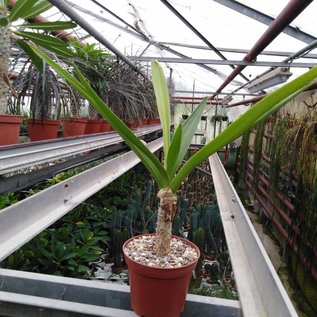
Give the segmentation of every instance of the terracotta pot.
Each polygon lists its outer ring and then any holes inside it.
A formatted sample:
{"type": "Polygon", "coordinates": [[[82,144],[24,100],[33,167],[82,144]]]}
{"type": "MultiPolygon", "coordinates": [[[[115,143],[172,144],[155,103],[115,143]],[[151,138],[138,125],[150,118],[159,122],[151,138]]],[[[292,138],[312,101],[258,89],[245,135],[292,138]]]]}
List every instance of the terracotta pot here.
{"type": "Polygon", "coordinates": [[[149,267],[133,260],[124,253],[125,245],[138,236],[136,236],[126,241],[123,246],[124,258],[128,268],[131,298],[131,305],[136,314],[141,316],[156,317],[179,317],[183,309],[189,284],[191,279],[192,273],[196,266],[200,253],[198,247],[189,241],[178,237],[174,237],[185,242],[195,249],[198,255],[197,260],[188,265],[177,268],[159,268],[149,267]]]}
{"type": "Polygon", "coordinates": [[[88,119],[86,126],[85,133],[85,134],[89,134],[98,133],[100,132],[101,124],[102,126],[103,120],[101,119],[88,119]]]}
{"type": "Polygon", "coordinates": [[[1,145],[17,144],[19,140],[20,124],[22,123],[23,118],[22,116],[10,115],[0,115],[0,145],[1,145]]]}
{"type": "Polygon", "coordinates": [[[144,126],[148,125],[148,123],[149,119],[142,119],[142,125],[144,126]]]}
{"type": "Polygon", "coordinates": [[[110,124],[105,120],[103,120],[103,121],[100,128],[100,132],[107,132],[111,131],[111,127],[112,128],[110,124]]]}
{"type": "Polygon", "coordinates": [[[62,123],[63,127],[63,136],[66,137],[80,135],[84,135],[88,119],[76,118],[72,118],[68,119],[64,119],[62,123]]]}
{"type": "Polygon", "coordinates": [[[29,137],[31,141],[35,141],[51,139],[57,138],[58,126],[59,128],[60,123],[59,121],[46,119],[47,120],[35,119],[28,119],[29,133],[29,137]]]}
{"type": "Polygon", "coordinates": [[[129,129],[134,129],[138,127],[138,121],[134,121],[132,122],[128,122],[126,123],[127,127],[131,128],[129,129]]]}

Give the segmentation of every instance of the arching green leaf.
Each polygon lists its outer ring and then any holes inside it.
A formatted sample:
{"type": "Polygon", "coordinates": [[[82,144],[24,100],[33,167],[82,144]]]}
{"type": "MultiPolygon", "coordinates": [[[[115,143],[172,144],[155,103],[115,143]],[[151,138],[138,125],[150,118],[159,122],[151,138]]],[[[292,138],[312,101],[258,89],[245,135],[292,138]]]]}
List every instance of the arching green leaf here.
{"type": "Polygon", "coordinates": [[[21,40],[16,40],[16,44],[20,46],[23,50],[30,58],[34,64],[37,69],[38,69],[40,73],[43,73],[43,60],[36,54],[34,52],[30,46],[25,42],[21,40]]]}
{"type": "Polygon", "coordinates": [[[12,22],[19,19],[25,19],[34,17],[46,11],[52,7],[52,4],[45,0],[18,0],[13,7],[8,17],[10,22],[12,22]]]}
{"type": "Polygon", "coordinates": [[[74,54],[71,49],[68,48],[67,43],[60,39],[53,37],[49,35],[30,32],[25,32],[15,31],[14,33],[24,38],[28,39],[32,41],[36,44],[43,47],[56,54],[64,57],[68,57],[70,58],[74,57],[74,54]]]}
{"type": "Polygon", "coordinates": [[[185,177],[196,167],[210,156],[223,147],[233,141],[256,124],[260,120],[262,120],[272,113],[280,108],[291,99],[307,88],[312,81],[317,77],[317,67],[314,68],[278,89],[273,92],[258,102],[236,120],[232,123],[215,138],[207,144],[187,161],[172,181],[170,185],[171,190],[174,192],[178,189],[185,177]]]}
{"type": "Polygon", "coordinates": [[[164,74],[159,62],[155,60],[151,62],[152,76],[152,81],[155,93],[159,115],[161,122],[163,132],[164,150],[164,166],[166,170],[167,159],[170,143],[170,125],[171,121],[170,116],[170,109],[169,94],[164,74]]]}
{"type": "Polygon", "coordinates": [[[204,99],[187,119],[184,123],[183,126],[183,132],[180,150],[178,156],[176,160],[176,169],[179,167],[185,156],[195,133],[200,120],[207,103],[207,98],[204,98],[204,99]]]}
{"type": "Polygon", "coordinates": [[[169,177],[170,180],[174,177],[177,167],[177,158],[178,158],[181,146],[182,138],[182,124],[179,124],[176,130],[171,143],[167,158],[167,165],[166,170],[169,177]]]}
{"type": "Polygon", "coordinates": [[[52,31],[70,29],[74,28],[78,25],[76,23],[69,21],[57,21],[53,22],[44,22],[34,23],[24,24],[20,26],[22,27],[34,29],[38,29],[48,31],[52,31]]]}

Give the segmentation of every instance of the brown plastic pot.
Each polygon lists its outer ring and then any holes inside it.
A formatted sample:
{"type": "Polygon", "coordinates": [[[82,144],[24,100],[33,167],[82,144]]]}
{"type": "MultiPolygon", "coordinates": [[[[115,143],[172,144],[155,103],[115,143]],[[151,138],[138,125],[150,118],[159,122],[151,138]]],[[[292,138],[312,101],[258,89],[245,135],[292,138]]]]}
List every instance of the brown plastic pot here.
{"type": "Polygon", "coordinates": [[[100,128],[100,132],[107,132],[111,131],[111,127],[112,128],[110,124],[105,120],[103,120],[103,121],[100,128]]]}
{"type": "Polygon", "coordinates": [[[100,129],[103,122],[103,120],[101,119],[88,119],[86,126],[85,133],[85,134],[89,134],[100,133],[100,129]]]}
{"type": "Polygon", "coordinates": [[[10,115],[0,115],[0,145],[2,145],[17,144],[19,140],[20,124],[22,123],[22,116],[10,115]]]}
{"type": "Polygon", "coordinates": [[[68,119],[64,119],[62,123],[63,127],[63,136],[65,137],[81,135],[84,135],[88,119],[76,118],[72,118],[68,119]]]}
{"type": "Polygon", "coordinates": [[[195,249],[198,255],[197,260],[183,267],[166,269],[167,268],[161,268],[149,267],[135,261],[128,257],[124,250],[126,245],[132,240],[138,237],[138,236],[131,238],[124,243],[123,248],[124,258],[128,268],[131,298],[131,307],[139,316],[152,317],[179,317],[183,309],[189,284],[191,279],[192,273],[195,268],[200,255],[198,247],[189,241],[179,237],[173,237],[183,241],[195,249]]]}
{"type": "Polygon", "coordinates": [[[29,135],[31,141],[35,141],[51,139],[57,138],[58,126],[59,128],[60,123],[59,121],[46,119],[47,120],[35,119],[28,119],[29,135]]]}

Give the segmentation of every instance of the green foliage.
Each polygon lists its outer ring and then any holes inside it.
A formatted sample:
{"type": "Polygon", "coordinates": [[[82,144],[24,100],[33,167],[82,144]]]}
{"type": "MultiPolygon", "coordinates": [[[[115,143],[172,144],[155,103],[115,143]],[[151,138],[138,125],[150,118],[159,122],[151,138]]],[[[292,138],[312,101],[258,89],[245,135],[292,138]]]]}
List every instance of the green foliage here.
{"type": "Polygon", "coordinates": [[[8,193],[4,195],[0,195],[0,210],[5,208],[15,203],[19,200],[19,195],[14,193],[8,193]]]}
{"type": "MultiPolygon", "coordinates": [[[[23,39],[30,40],[34,43],[60,56],[69,58],[74,57],[72,50],[68,48],[68,46],[66,42],[60,39],[53,37],[49,35],[32,32],[20,31],[15,31],[14,33],[19,36],[23,38],[23,39]]],[[[32,51],[33,50],[29,50],[27,53],[32,51]]]]}
{"type": "Polygon", "coordinates": [[[122,252],[123,238],[123,234],[121,230],[119,229],[114,229],[112,235],[112,253],[114,264],[115,267],[119,267],[122,266],[122,252]]]}
{"type": "Polygon", "coordinates": [[[48,22],[30,23],[24,24],[19,27],[22,27],[32,29],[36,29],[48,31],[53,31],[69,29],[75,28],[77,26],[74,22],[66,21],[57,21],[55,22],[48,22]]]}
{"type": "Polygon", "coordinates": [[[192,290],[192,293],[198,295],[214,297],[221,298],[236,300],[238,300],[238,294],[233,288],[233,287],[224,280],[220,280],[219,279],[218,284],[211,284],[213,285],[207,284],[203,284],[198,288],[192,290]]]}
{"type": "Polygon", "coordinates": [[[242,183],[243,183],[245,178],[248,162],[249,144],[250,130],[249,130],[245,132],[242,137],[242,141],[240,149],[240,156],[239,175],[241,182],[242,183]]]}
{"type": "MultiPolygon", "coordinates": [[[[44,0],[18,0],[13,7],[8,17],[10,22],[13,22],[19,19],[25,19],[34,17],[46,11],[52,7],[52,6],[48,1],[44,0]]],[[[9,2],[5,3],[8,7],[9,3],[9,2]]]]}
{"type": "Polygon", "coordinates": [[[254,142],[253,151],[253,183],[256,189],[257,187],[258,180],[259,178],[259,174],[261,166],[262,156],[262,149],[263,139],[265,128],[265,122],[262,121],[256,125],[256,134],[254,142]]]}
{"type": "Polygon", "coordinates": [[[106,237],[103,233],[101,236],[95,234],[86,227],[79,230],[76,224],[72,224],[68,223],[58,228],[51,228],[42,232],[23,247],[8,257],[5,261],[1,263],[1,266],[6,268],[23,270],[57,275],[75,277],[86,277],[90,276],[90,270],[88,266],[89,262],[99,260],[103,250],[99,243],[105,243],[106,237]]]}
{"type": "MultiPolygon", "coordinates": [[[[90,86],[79,71],[76,72],[79,81],[71,75],[46,55],[33,46],[33,50],[71,84],[95,107],[123,138],[132,150],[136,153],[157,182],[160,188],[170,188],[174,193],[180,187],[186,176],[202,162],[222,147],[233,141],[260,121],[265,119],[275,111],[276,111],[292,98],[308,87],[311,81],[317,77],[317,68],[314,68],[264,98],[253,106],[237,120],[231,124],[219,135],[207,144],[187,161],[176,175],[167,175],[168,152],[170,148],[170,106],[168,100],[168,94],[167,85],[161,68],[157,61],[152,61],[152,74],[154,89],[156,93],[158,107],[163,128],[164,150],[164,168],[156,158],[144,145],[110,109],[100,98],[90,86]]],[[[203,107],[203,102],[198,108],[203,107]]],[[[176,150],[181,147],[175,146],[176,150]]]]}

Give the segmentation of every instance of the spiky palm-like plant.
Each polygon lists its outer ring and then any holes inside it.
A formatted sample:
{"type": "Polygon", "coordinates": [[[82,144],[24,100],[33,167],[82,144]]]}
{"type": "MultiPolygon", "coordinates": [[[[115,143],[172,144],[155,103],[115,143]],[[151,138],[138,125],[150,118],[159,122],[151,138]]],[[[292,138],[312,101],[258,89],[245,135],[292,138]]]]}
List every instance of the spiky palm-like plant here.
{"type": "Polygon", "coordinates": [[[184,180],[192,170],[214,153],[231,142],[258,123],[265,119],[302,91],[308,88],[317,76],[317,67],[312,69],[268,95],[254,105],[210,142],[206,144],[181,167],[182,162],[189,146],[206,103],[206,98],[185,122],[177,127],[172,142],[170,138],[170,107],[168,90],[162,69],[157,61],[152,61],[152,77],[163,133],[163,140],[164,160],[163,164],[148,149],[112,111],[94,91],[81,73],[77,69],[77,78],[74,77],[35,47],[32,47],[34,51],[52,67],[86,98],[96,108],[121,136],[140,159],[156,181],[160,189],[158,195],[160,199],[158,213],[156,247],[156,252],[162,255],[169,254],[170,248],[172,222],[175,215],[177,199],[175,193],[184,180]]]}
{"type": "Polygon", "coordinates": [[[7,95],[9,79],[8,78],[8,68],[10,57],[11,39],[24,50],[38,69],[43,73],[43,62],[30,48],[28,43],[32,42],[36,45],[40,46],[58,55],[66,57],[72,57],[73,53],[64,41],[53,36],[46,34],[46,32],[76,27],[74,22],[64,22],[60,21],[56,22],[40,23],[29,23],[21,25],[14,25],[17,20],[21,20],[30,19],[36,16],[52,7],[50,3],[44,0],[17,0],[12,8],[10,6],[10,0],[0,0],[0,87],[0,115],[7,113],[7,95]],[[19,27],[29,29],[33,31],[19,31],[19,27]]]}

